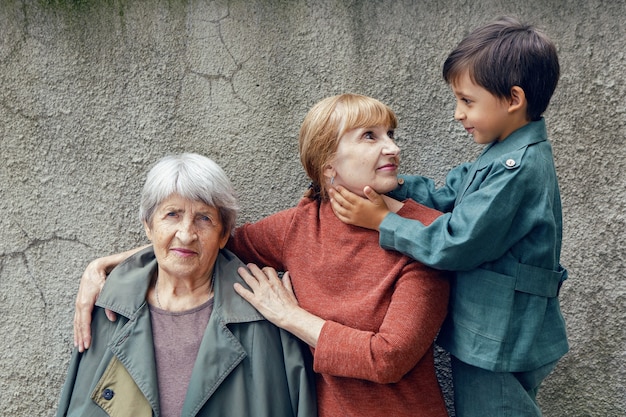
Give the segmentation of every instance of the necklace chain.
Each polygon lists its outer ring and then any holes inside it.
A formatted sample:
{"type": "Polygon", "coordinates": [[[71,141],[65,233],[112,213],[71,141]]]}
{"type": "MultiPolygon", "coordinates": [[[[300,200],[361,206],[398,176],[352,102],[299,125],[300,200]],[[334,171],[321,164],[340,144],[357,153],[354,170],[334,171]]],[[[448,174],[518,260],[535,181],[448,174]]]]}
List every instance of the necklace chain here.
{"type": "MultiPolygon", "coordinates": [[[[160,302],[158,291],[158,284],[159,280],[157,275],[157,279],[155,283],[155,291],[156,299],[158,307],[162,310],[164,310],[160,302]]],[[[209,289],[209,298],[213,289],[213,288],[215,269],[212,272],[209,289]]]]}
{"type": "Polygon", "coordinates": [[[155,284],[155,288],[156,300],[159,308],[163,310],[162,306],[159,299],[158,290],[158,283],[159,281],[158,276],[155,284]]]}

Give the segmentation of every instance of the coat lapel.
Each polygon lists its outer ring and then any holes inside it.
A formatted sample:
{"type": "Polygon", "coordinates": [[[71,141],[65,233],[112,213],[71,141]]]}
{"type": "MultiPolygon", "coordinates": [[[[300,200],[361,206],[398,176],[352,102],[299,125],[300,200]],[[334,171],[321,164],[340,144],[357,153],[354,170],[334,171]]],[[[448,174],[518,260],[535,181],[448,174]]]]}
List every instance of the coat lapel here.
{"type": "MultiPolygon", "coordinates": [[[[245,282],[238,275],[237,268],[244,265],[233,254],[226,250],[222,250],[215,264],[214,299],[214,308],[208,323],[194,366],[182,412],[183,417],[195,416],[204,405],[226,379],[248,355],[241,343],[227,326],[231,324],[265,320],[262,315],[234,291],[233,284],[238,282],[245,286],[245,282]]],[[[242,398],[246,397],[243,392],[242,398]]]]}
{"type": "Polygon", "coordinates": [[[457,195],[455,202],[455,206],[459,205],[467,191],[473,183],[477,173],[486,167],[488,163],[488,158],[485,156],[489,150],[495,145],[492,143],[481,153],[475,162],[471,165],[470,169],[466,175],[464,180],[460,191],[457,195]]]}
{"type": "Polygon", "coordinates": [[[184,417],[195,416],[228,376],[247,355],[243,347],[226,326],[221,317],[216,314],[212,314],[206,329],[193,369],[181,415],[184,417]]]}
{"type": "Polygon", "coordinates": [[[112,271],[107,279],[102,292],[96,303],[99,307],[108,308],[120,315],[118,319],[127,321],[123,326],[118,327],[109,344],[109,348],[119,361],[125,368],[154,410],[159,414],[158,389],[156,371],[156,363],[154,354],[152,328],[148,305],[145,299],[147,290],[150,284],[151,278],[157,266],[152,248],[149,247],[129,258],[112,271]]]}
{"type": "Polygon", "coordinates": [[[127,322],[118,332],[110,343],[109,347],[118,360],[123,364],[125,368],[157,414],[159,413],[158,388],[157,384],[156,365],[153,346],[153,338],[150,317],[147,303],[144,304],[137,315],[136,313],[135,319],[127,322]]]}
{"type": "Polygon", "coordinates": [[[545,121],[542,119],[535,122],[531,122],[515,131],[502,142],[494,142],[488,145],[472,165],[466,176],[455,202],[455,207],[459,204],[473,183],[478,172],[486,168],[496,159],[508,153],[528,146],[532,144],[547,140],[547,133],[545,127],[545,121]]]}

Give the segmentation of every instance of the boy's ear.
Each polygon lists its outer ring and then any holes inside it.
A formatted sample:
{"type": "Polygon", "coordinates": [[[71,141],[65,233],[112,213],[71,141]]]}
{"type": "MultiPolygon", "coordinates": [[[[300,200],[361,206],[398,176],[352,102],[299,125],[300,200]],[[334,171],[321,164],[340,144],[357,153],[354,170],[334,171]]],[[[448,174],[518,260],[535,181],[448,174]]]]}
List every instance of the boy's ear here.
{"type": "Polygon", "coordinates": [[[527,103],[524,90],[518,86],[513,86],[510,93],[509,104],[508,112],[511,113],[517,111],[521,109],[525,110],[527,103]]]}

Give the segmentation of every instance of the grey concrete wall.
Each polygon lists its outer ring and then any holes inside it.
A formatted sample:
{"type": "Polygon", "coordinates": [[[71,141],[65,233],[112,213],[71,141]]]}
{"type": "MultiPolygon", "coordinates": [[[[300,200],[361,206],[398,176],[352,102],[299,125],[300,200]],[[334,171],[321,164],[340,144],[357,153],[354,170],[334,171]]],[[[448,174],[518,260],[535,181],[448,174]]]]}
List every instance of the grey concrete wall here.
{"type": "MultiPolygon", "coordinates": [[[[448,168],[475,157],[479,149],[453,120],[453,97],[439,75],[445,55],[469,30],[501,14],[512,14],[546,29],[558,45],[563,74],[546,118],[554,147],[563,196],[565,224],[562,260],[571,273],[561,296],[572,348],[543,386],[539,399],[546,416],[626,416],[625,262],[626,184],[625,28],[626,4],[623,0],[349,1],[1,0],[0,7],[0,414],[8,416],[53,416],[71,350],[73,302],[82,270],[92,258],[146,242],[136,215],[140,188],[149,165],[165,154],[192,151],[210,156],[225,168],[239,190],[243,208],[241,221],[254,220],[294,204],[307,186],[297,155],[296,135],[306,111],[321,98],[343,92],[359,92],[379,98],[397,111],[401,124],[397,132],[403,152],[403,172],[421,172],[442,180],[448,168]]],[[[450,393],[443,362],[444,388],[450,393]]]]}

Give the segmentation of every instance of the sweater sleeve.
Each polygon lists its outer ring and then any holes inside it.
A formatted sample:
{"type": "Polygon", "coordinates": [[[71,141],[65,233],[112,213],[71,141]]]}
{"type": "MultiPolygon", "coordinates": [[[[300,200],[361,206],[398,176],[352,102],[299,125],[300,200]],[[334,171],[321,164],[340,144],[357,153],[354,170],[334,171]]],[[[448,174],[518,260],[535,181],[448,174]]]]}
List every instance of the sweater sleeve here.
{"type": "Polygon", "coordinates": [[[416,365],[430,348],[446,314],[449,291],[449,284],[443,273],[433,270],[415,262],[407,264],[396,284],[392,298],[383,321],[377,332],[359,330],[328,320],[322,329],[314,355],[314,370],[319,373],[367,380],[378,383],[396,383],[416,365]]]}
{"type": "Polygon", "coordinates": [[[283,250],[286,239],[286,234],[291,223],[296,213],[297,207],[276,213],[264,218],[254,223],[247,223],[237,228],[234,234],[229,240],[226,247],[234,253],[245,263],[256,263],[259,267],[269,266],[281,271],[285,270],[283,260],[283,250]]]}

